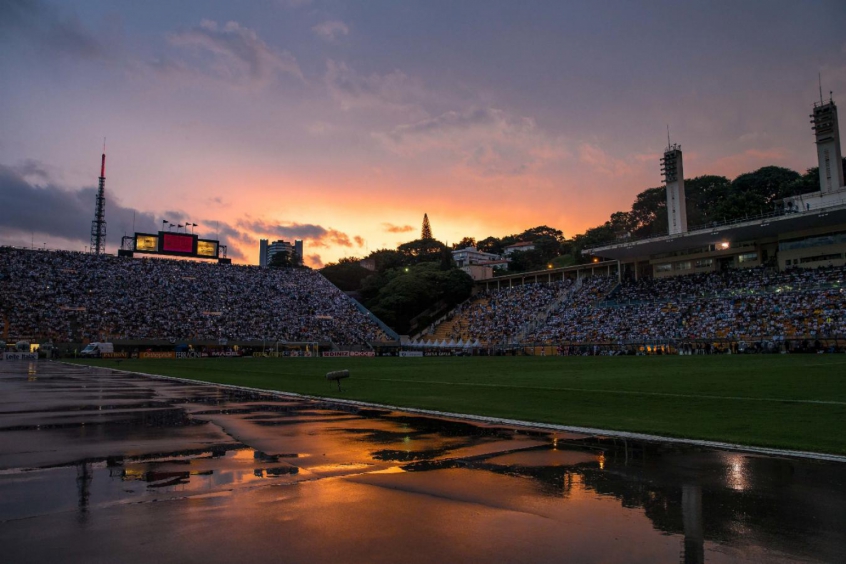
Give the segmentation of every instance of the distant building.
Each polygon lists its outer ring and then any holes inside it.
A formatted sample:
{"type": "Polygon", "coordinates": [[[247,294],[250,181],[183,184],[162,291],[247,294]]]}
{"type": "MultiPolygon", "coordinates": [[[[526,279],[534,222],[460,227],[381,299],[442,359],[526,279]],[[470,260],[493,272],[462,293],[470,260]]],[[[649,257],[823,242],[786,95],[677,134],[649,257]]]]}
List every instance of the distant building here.
{"type": "Polygon", "coordinates": [[[460,269],[470,275],[473,280],[483,280],[493,278],[495,271],[507,271],[510,260],[508,259],[498,259],[468,264],[460,267],[460,269]]]}
{"type": "Polygon", "coordinates": [[[491,266],[479,264],[469,264],[461,267],[461,270],[467,273],[475,281],[493,278],[493,270],[491,266]]]}
{"type": "Polygon", "coordinates": [[[376,259],[372,257],[361,259],[359,262],[360,266],[368,270],[372,271],[376,271],[376,259]]]}
{"type": "MultiPolygon", "coordinates": [[[[290,255],[294,248],[294,247],[291,243],[281,240],[274,241],[273,243],[268,243],[268,239],[260,239],[260,249],[259,266],[265,267],[269,266],[276,254],[281,252],[290,255]]],[[[300,240],[300,246],[303,244],[300,240]]]]}
{"type": "Polygon", "coordinates": [[[457,249],[452,251],[452,257],[458,267],[463,267],[469,265],[487,261],[498,260],[501,256],[491,253],[478,251],[476,247],[471,247],[469,246],[462,249],[457,249]]]}
{"type": "Polygon", "coordinates": [[[269,265],[272,261],[274,256],[279,253],[286,253],[290,255],[293,249],[293,247],[291,243],[282,240],[278,240],[270,244],[268,248],[268,255],[267,259],[269,265]]]}
{"type": "Polygon", "coordinates": [[[530,242],[519,242],[514,244],[506,246],[504,249],[503,254],[506,256],[510,256],[514,252],[519,252],[530,251],[535,249],[534,243],[530,242]]]}
{"type": "Polygon", "coordinates": [[[303,240],[295,240],[294,244],[294,248],[299,258],[301,265],[304,261],[304,251],[303,240]]]}
{"type": "Polygon", "coordinates": [[[266,267],[268,263],[268,260],[267,256],[268,252],[268,239],[260,239],[260,247],[259,266],[266,267]]]}
{"type": "Polygon", "coordinates": [[[494,260],[481,262],[476,264],[490,267],[495,270],[502,270],[507,271],[510,260],[506,258],[494,260]]]}

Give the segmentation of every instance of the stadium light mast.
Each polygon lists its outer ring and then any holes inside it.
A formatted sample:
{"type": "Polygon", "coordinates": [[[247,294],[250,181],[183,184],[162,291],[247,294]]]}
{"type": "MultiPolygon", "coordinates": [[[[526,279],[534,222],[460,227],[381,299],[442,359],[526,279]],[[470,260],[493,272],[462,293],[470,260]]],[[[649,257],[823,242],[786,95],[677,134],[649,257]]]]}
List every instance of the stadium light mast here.
{"type": "Polygon", "coordinates": [[[686,198],[685,194],[683,170],[683,162],[681,146],[677,144],[671,144],[668,127],[668,145],[661,160],[661,171],[665,181],[668,217],[668,234],[679,234],[687,232],[686,198]]]}
{"type": "Polygon", "coordinates": [[[103,151],[101,161],[101,174],[100,172],[98,191],[95,203],[95,218],[92,222],[90,252],[93,254],[101,254],[105,253],[106,224],[105,217],[105,199],[104,195],[105,181],[105,164],[106,160],[105,147],[105,139],[104,137],[103,151]]]}
{"type": "Polygon", "coordinates": [[[831,92],[828,103],[823,100],[821,81],[820,78],[820,102],[814,104],[813,114],[811,115],[818,155],[820,186],[821,192],[835,192],[845,185],[843,169],[837,110],[831,92]]]}

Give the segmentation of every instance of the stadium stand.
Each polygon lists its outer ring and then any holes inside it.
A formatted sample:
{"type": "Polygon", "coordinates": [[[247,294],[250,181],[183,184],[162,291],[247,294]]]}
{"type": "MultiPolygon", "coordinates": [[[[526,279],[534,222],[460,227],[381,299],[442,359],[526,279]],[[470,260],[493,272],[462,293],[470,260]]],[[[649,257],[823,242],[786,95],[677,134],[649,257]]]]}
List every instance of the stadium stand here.
{"type": "Polygon", "coordinates": [[[572,291],[573,281],[568,279],[551,283],[529,284],[482,292],[469,301],[455,309],[444,322],[433,329],[428,336],[428,340],[477,340],[485,344],[494,344],[518,342],[523,338],[527,329],[552,307],[572,291]]]}
{"type": "Polygon", "coordinates": [[[548,283],[529,284],[482,292],[452,312],[445,321],[426,336],[429,341],[477,341],[486,346],[518,343],[571,344],[680,343],[709,340],[744,344],[764,341],[777,343],[789,340],[846,339],[846,268],[790,269],[782,272],[768,266],[665,278],[618,282],[616,276],[594,276],[548,283]]]}
{"type": "Polygon", "coordinates": [[[370,317],[357,309],[349,298],[317,272],[307,269],[273,269],[160,259],[131,259],[63,251],[20,250],[0,247],[0,311],[7,319],[9,337],[69,342],[84,340],[240,340],[259,341],[265,339],[293,342],[332,342],[336,344],[357,345],[391,340],[370,317]]]}

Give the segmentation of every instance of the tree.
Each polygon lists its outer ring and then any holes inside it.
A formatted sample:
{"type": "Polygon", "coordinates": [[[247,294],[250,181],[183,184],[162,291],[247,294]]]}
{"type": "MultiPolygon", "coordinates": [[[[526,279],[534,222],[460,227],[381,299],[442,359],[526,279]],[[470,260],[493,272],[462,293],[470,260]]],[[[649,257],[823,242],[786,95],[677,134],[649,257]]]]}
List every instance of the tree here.
{"type": "Polygon", "coordinates": [[[722,202],[715,206],[714,216],[720,221],[729,221],[773,211],[776,206],[780,206],[780,201],[791,189],[802,177],[796,172],[782,167],[768,166],[759,169],[753,172],[740,175],[732,181],[728,195],[722,202]]]}
{"type": "Polygon", "coordinates": [[[448,306],[452,306],[469,297],[473,286],[472,278],[461,270],[453,268],[446,271],[441,270],[438,263],[424,262],[413,266],[394,269],[381,275],[380,286],[374,296],[372,283],[376,281],[376,276],[368,278],[363,285],[362,292],[366,305],[374,314],[400,333],[406,332],[412,319],[436,303],[443,302],[448,306]]]}
{"type": "Polygon", "coordinates": [[[407,264],[411,264],[428,261],[439,261],[441,250],[445,247],[443,243],[431,238],[427,239],[421,239],[400,245],[397,250],[405,256],[407,264]]]}
{"type": "Polygon", "coordinates": [[[508,264],[508,273],[519,272],[525,272],[539,269],[544,267],[538,267],[537,265],[542,262],[540,257],[540,253],[536,250],[531,250],[527,251],[523,251],[515,252],[510,255],[510,261],[508,264]]]}
{"type": "Polygon", "coordinates": [[[495,237],[491,236],[481,240],[477,244],[477,249],[480,251],[497,254],[502,254],[503,250],[503,245],[501,240],[495,237]]]}
{"type": "Polygon", "coordinates": [[[543,269],[551,260],[560,254],[562,242],[558,239],[548,236],[541,236],[533,241],[537,255],[537,261],[536,266],[543,269]]]}
{"type": "Polygon", "coordinates": [[[662,186],[648,189],[638,194],[630,212],[630,217],[634,235],[638,237],[663,234],[667,232],[666,188],[662,186]]]}
{"type": "MultiPolygon", "coordinates": [[[[820,190],[819,171],[819,167],[814,167],[806,170],[805,174],[791,183],[783,187],[785,191],[782,195],[785,198],[818,191],[820,190]]],[[[844,161],[846,164],[846,157],[844,161]]]]}
{"type": "Polygon", "coordinates": [[[631,213],[627,212],[614,212],[611,216],[609,222],[607,222],[614,231],[616,238],[621,239],[630,237],[635,228],[634,221],[631,213]]]}
{"type": "Polygon", "coordinates": [[[458,242],[453,244],[452,247],[454,249],[463,249],[467,247],[476,247],[476,242],[475,238],[471,237],[465,236],[458,242]]]}
{"type": "Polygon", "coordinates": [[[543,225],[539,226],[528,229],[516,237],[520,241],[529,241],[533,242],[538,239],[544,237],[552,239],[558,242],[563,242],[565,238],[562,231],[543,225]]]}
{"type": "Polygon", "coordinates": [[[374,258],[377,272],[383,272],[390,269],[400,267],[408,264],[406,255],[397,250],[385,249],[379,249],[371,253],[368,258],[374,258]]]}
{"type": "Polygon", "coordinates": [[[424,215],[421,233],[421,239],[426,240],[434,239],[433,238],[430,223],[428,217],[425,212],[424,215]]]}
{"type": "Polygon", "coordinates": [[[320,272],[331,282],[343,291],[356,291],[360,289],[363,280],[373,273],[359,264],[359,259],[354,257],[340,259],[337,263],[327,264],[320,272]]]}
{"type": "Polygon", "coordinates": [[[454,263],[450,249],[445,246],[441,249],[440,256],[440,266],[441,270],[449,270],[454,267],[454,263]]]}
{"type": "Polygon", "coordinates": [[[273,268],[287,268],[292,267],[296,265],[292,259],[292,255],[297,254],[292,251],[291,253],[281,251],[275,253],[268,264],[268,267],[273,268]]]}
{"type": "Polygon", "coordinates": [[[616,239],[616,233],[610,221],[609,221],[600,226],[586,230],[585,234],[574,235],[571,251],[572,256],[577,264],[588,262],[589,258],[582,255],[582,249],[598,247],[606,244],[613,243],[616,239]]]}
{"type": "Polygon", "coordinates": [[[725,176],[707,175],[685,180],[686,207],[689,227],[702,226],[719,220],[715,213],[728,197],[731,190],[731,183],[725,176]]]}

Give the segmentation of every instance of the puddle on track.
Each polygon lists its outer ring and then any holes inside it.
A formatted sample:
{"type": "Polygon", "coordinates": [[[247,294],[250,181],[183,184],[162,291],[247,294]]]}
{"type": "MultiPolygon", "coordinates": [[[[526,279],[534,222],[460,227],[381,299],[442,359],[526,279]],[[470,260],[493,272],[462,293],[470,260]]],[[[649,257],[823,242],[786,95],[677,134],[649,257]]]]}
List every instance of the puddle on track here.
{"type": "Polygon", "coordinates": [[[284,555],[288,561],[403,562],[459,561],[702,562],[834,562],[846,555],[846,464],[795,460],[659,443],[649,443],[485,425],[370,409],[333,408],[326,402],[295,401],[263,394],[239,392],[47,363],[33,365],[6,363],[0,368],[0,537],[6,561],[112,561],[139,562],[259,560],[284,555]]]}

